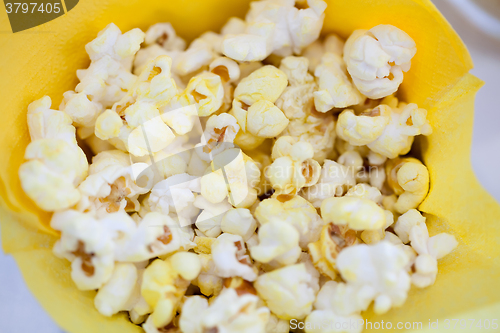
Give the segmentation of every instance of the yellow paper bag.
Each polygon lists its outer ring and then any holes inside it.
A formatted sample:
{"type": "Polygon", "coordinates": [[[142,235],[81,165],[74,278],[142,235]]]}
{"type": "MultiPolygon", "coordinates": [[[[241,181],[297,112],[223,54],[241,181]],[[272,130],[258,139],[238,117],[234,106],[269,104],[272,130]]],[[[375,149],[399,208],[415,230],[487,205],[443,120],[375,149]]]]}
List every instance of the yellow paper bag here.
{"type": "MultiPolygon", "coordinates": [[[[434,286],[422,290],[413,288],[405,305],[382,316],[375,316],[369,311],[364,315],[370,321],[421,322],[426,330],[429,321],[457,318],[492,319],[500,313],[500,289],[498,283],[500,276],[500,207],[478,184],[470,165],[474,97],[483,82],[468,73],[473,65],[465,45],[429,0],[329,0],[323,32],[336,32],[346,38],[354,29],[368,29],[378,24],[392,24],[406,31],[416,42],[418,51],[400,89],[401,99],[428,109],[433,135],[418,140],[421,155],[430,172],[431,186],[429,195],[419,208],[426,214],[431,235],[443,231],[453,233],[459,241],[458,248],[439,262],[439,275],[434,286]]],[[[18,169],[23,160],[24,151],[29,141],[26,119],[27,104],[48,94],[56,107],[62,99],[62,93],[77,85],[75,70],[88,67],[89,62],[83,46],[109,23],[114,22],[124,31],[137,27],[146,30],[149,25],[159,22],[171,22],[181,36],[192,39],[206,30],[217,31],[230,16],[243,16],[248,8],[248,1],[200,0],[154,0],[150,1],[84,0],[65,15],[38,27],[14,34],[0,33],[0,96],[2,111],[0,157],[3,162],[0,166],[0,213],[3,250],[14,256],[30,289],[45,309],[64,330],[72,333],[107,332],[140,332],[141,328],[130,323],[123,313],[108,319],[94,310],[93,299],[95,292],[79,292],[71,280],[69,263],[53,256],[51,249],[58,235],[49,228],[50,215],[37,208],[22,191],[18,177],[18,169]]],[[[0,10],[0,31],[10,31],[7,14],[0,10]]]]}

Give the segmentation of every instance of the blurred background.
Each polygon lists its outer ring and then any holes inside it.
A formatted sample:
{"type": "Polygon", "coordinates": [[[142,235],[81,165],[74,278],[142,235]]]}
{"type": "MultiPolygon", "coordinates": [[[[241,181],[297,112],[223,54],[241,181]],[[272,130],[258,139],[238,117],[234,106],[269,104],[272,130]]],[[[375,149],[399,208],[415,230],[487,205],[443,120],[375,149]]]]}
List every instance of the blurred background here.
{"type": "MultiPolygon", "coordinates": [[[[485,84],[477,95],[475,105],[475,118],[471,157],[473,169],[482,185],[500,202],[500,93],[498,81],[500,77],[500,0],[433,0],[435,4],[456,30],[468,47],[474,61],[475,67],[471,73],[483,80],[485,84]]],[[[62,333],[30,293],[25,284],[14,260],[11,256],[7,256],[0,251],[0,332],[16,333],[21,332],[54,333],[62,333]]]]}

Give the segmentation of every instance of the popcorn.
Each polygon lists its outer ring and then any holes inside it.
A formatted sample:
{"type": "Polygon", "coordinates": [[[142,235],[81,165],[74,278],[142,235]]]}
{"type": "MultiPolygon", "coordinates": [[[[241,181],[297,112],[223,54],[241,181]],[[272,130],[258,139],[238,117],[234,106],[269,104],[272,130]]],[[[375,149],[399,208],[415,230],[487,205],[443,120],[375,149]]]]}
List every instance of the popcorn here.
{"type": "Polygon", "coordinates": [[[386,224],[386,217],[383,209],[379,207],[376,203],[371,200],[363,198],[345,196],[347,197],[333,197],[323,200],[321,207],[321,215],[326,224],[332,222],[337,225],[347,225],[350,229],[357,230],[375,230],[380,228],[386,224]]]}
{"type": "Polygon", "coordinates": [[[254,233],[257,227],[257,223],[249,210],[245,208],[236,208],[228,211],[224,216],[221,222],[221,228],[222,232],[229,233],[241,236],[244,241],[247,241],[254,233]]]}
{"type": "Polygon", "coordinates": [[[326,332],[333,332],[361,333],[363,329],[362,325],[351,325],[352,321],[358,323],[362,321],[362,318],[359,314],[355,313],[344,315],[336,313],[337,308],[332,300],[332,296],[341,288],[337,287],[343,285],[334,281],[328,281],[323,286],[319,292],[314,303],[314,309],[307,317],[305,321],[305,333],[326,332]],[[327,329],[323,329],[326,325],[327,329]]]}
{"type": "Polygon", "coordinates": [[[363,101],[363,97],[356,88],[348,76],[345,64],[341,56],[333,53],[326,53],[322,56],[320,65],[317,66],[314,73],[317,79],[319,90],[314,92],[314,99],[316,110],[322,112],[326,112],[334,108],[345,108],[349,106],[358,104],[363,101]]]}
{"type": "Polygon", "coordinates": [[[278,136],[288,125],[289,121],[280,109],[270,102],[265,100],[260,100],[251,105],[248,110],[246,126],[248,131],[253,135],[266,138],[272,138],[278,136]]]}
{"type": "Polygon", "coordinates": [[[197,277],[201,269],[201,264],[196,254],[187,252],[179,252],[164,260],[157,259],[145,269],[141,290],[142,295],[147,302],[154,310],[151,316],[153,325],[158,328],[164,327],[170,323],[174,317],[181,300],[187,289],[191,281],[197,277]]]}
{"type": "Polygon", "coordinates": [[[105,56],[109,56],[113,59],[120,62],[126,70],[130,70],[131,69],[133,57],[140,47],[140,44],[144,41],[145,35],[140,29],[136,28],[122,34],[120,30],[115,24],[111,23],[103,30],[98,33],[97,38],[86,45],[85,48],[92,62],[93,61],[97,61],[105,56]]]}
{"type": "Polygon", "coordinates": [[[357,185],[348,190],[348,192],[344,195],[347,197],[353,197],[366,199],[371,200],[376,203],[381,205],[383,199],[382,194],[377,188],[371,186],[366,184],[361,183],[357,185]]]}
{"type": "Polygon", "coordinates": [[[261,226],[274,221],[282,221],[294,226],[300,235],[299,244],[302,249],[307,249],[308,244],[318,240],[324,223],[317,213],[315,208],[306,200],[299,196],[287,195],[283,194],[279,195],[275,193],[271,198],[264,200],[258,204],[254,214],[261,226]]]}
{"type": "Polygon", "coordinates": [[[313,159],[313,147],[308,143],[298,141],[292,137],[283,136],[277,140],[273,149],[272,157],[274,161],[266,171],[266,176],[270,181],[274,189],[279,192],[285,194],[296,194],[300,189],[314,185],[318,182],[320,175],[321,168],[318,162],[313,159]]]}
{"type": "Polygon", "coordinates": [[[240,76],[240,68],[236,62],[226,57],[218,57],[211,62],[209,66],[209,70],[213,73],[220,76],[222,81],[225,82],[231,83],[239,80],[240,76]]]}
{"type": "Polygon", "coordinates": [[[312,43],[303,50],[302,56],[307,58],[309,61],[309,71],[314,73],[316,68],[321,62],[322,56],[326,53],[332,53],[337,55],[342,56],[344,47],[344,41],[340,37],[333,33],[326,36],[323,42],[317,40],[312,43]]]}
{"type": "Polygon", "coordinates": [[[309,8],[303,9],[296,8],[293,1],[264,0],[252,3],[250,10],[247,14],[245,31],[241,32],[244,24],[239,24],[239,29],[231,29],[235,34],[226,35],[223,42],[222,51],[225,55],[238,61],[254,61],[263,60],[272,53],[282,56],[287,56],[298,52],[318,38],[323,23],[326,6],[325,1],[307,1],[309,8]]]}
{"type": "Polygon", "coordinates": [[[386,167],[387,178],[389,185],[399,197],[394,204],[394,208],[398,213],[402,214],[413,208],[417,208],[427,195],[429,188],[429,173],[426,167],[418,160],[414,158],[397,158],[397,159],[389,161],[386,167]]]}
{"type": "Polygon", "coordinates": [[[197,218],[195,223],[197,228],[207,236],[215,238],[220,235],[221,231],[220,225],[225,212],[226,212],[233,207],[225,200],[218,203],[213,203],[209,201],[202,195],[201,196],[197,196],[194,202],[194,206],[203,210],[197,218]]]}
{"type": "Polygon", "coordinates": [[[313,243],[308,244],[308,250],[314,267],[321,273],[334,280],[337,275],[336,260],[339,253],[343,249],[349,246],[359,243],[354,230],[351,230],[344,226],[338,226],[332,223],[330,223],[323,226],[320,239],[313,243]]]}
{"type": "Polygon", "coordinates": [[[119,210],[132,211],[136,211],[140,208],[137,199],[140,194],[147,193],[152,186],[153,175],[141,172],[147,168],[147,164],[141,163],[130,164],[130,159],[128,154],[116,150],[102,152],[93,157],[93,163],[90,167],[89,176],[79,185],[78,189],[81,194],[81,199],[77,207],[79,211],[93,211],[99,216],[103,216],[107,213],[115,212],[119,210]],[[138,181],[142,181],[146,180],[146,184],[138,181]],[[142,177],[137,177],[142,173],[142,177]]]}
{"type": "Polygon", "coordinates": [[[297,319],[304,319],[311,311],[315,296],[314,289],[310,286],[311,276],[307,271],[304,263],[294,265],[287,266],[259,276],[254,285],[259,295],[265,302],[269,308],[278,318],[286,320],[297,319]]]}
{"type": "Polygon", "coordinates": [[[425,219],[417,210],[413,209],[399,217],[394,228],[397,234],[404,243],[411,241],[411,245],[418,255],[415,260],[414,265],[414,272],[411,277],[412,283],[418,287],[423,288],[434,284],[438,271],[437,264],[437,260],[449,254],[458,244],[454,236],[446,233],[441,233],[437,235],[430,237],[428,231],[425,219]]]}
{"type": "Polygon", "coordinates": [[[223,285],[223,279],[218,276],[218,272],[214,262],[211,254],[199,254],[199,258],[201,263],[201,271],[197,278],[192,283],[200,288],[201,293],[206,296],[218,295],[222,289],[223,285]]]}
{"type": "Polygon", "coordinates": [[[289,333],[290,328],[290,324],[289,321],[280,319],[273,314],[271,314],[268,322],[267,323],[265,332],[268,333],[289,333]]]}
{"type": "Polygon", "coordinates": [[[214,115],[209,118],[206,124],[205,130],[202,136],[202,143],[206,144],[204,145],[201,152],[198,148],[197,152],[202,159],[208,162],[212,160],[214,156],[224,151],[225,149],[232,148],[232,144],[240,127],[239,126],[235,118],[229,114],[223,113],[219,115],[214,115]]]}
{"type": "Polygon", "coordinates": [[[170,23],[158,23],[149,27],[145,35],[145,39],[144,41],[147,46],[154,44],[158,44],[164,49],[168,51],[175,51],[173,50],[183,51],[186,46],[186,42],[180,37],[176,33],[174,29],[170,23]]]}
{"type": "Polygon", "coordinates": [[[127,304],[129,299],[134,291],[138,276],[137,270],[134,264],[124,263],[117,263],[115,268],[108,282],[103,285],[99,290],[94,300],[95,306],[100,313],[108,317],[127,309],[127,304]]]}
{"type": "Polygon", "coordinates": [[[71,261],[71,276],[79,290],[94,290],[102,287],[113,275],[115,254],[118,250],[118,241],[126,241],[134,231],[135,223],[124,211],[108,214],[102,219],[96,219],[91,215],[72,210],[68,210],[54,213],[51,220],[51,227],[61,232],[61,238],[55,243],[53,251],[56,256],[71,261]]]}
{"type": "Polygon", "coordinates": [[[222,277],[229,277],[238,276],[248,281],[254,281],[257,277],[256,270],[251,265],[251,261],[249,257],[246,253],[246,250],[244,242],[241,236],[224,233],[218,237],[216,241],[212,245],[211,251],[213,260],[219,276],[222,277]]]}
{"type": "Polygon", "coordinates": [[[374,245],[368,245],[362,244],[345,248],[337,257],[337,269],[347,283],[336,285],[337,289],[331,301],[336,313],[343,315],[347,315],[366,310],[369,304],[374,300],[374,312],[379,315],[386,312],[392,307],[400,307],[406,299],[410,284],[410,278],[405,268],[409,260],[407,254],[400,248],[393,245],[388,242],[383,241],[374,245]]]}
{"type": "Polygon", "coordinates": [[[178,217],[179,223],[183,226],[191,225],[192,219],[197,216],[199,210],[193,205],[196,197],[193,192],[200,193],[200,183],[198,178],[194,176],[190,176],[184,172],[182,174],[174,175],[164,180],[157,183],[152,189],[148,200],[151,211],[157,211],[165,215],[174,214],[178,217]]]}
{"type": "Polygon", "coordinates": [[[88,95],[84,92],[76,93],[72,91],[68,91],[63,94],[63,100],[59,108],[62,111],[69,115],[75,126],[82,127],[93,127],[98,116],[102,112],[103,108],[102,104],[90,100],[88,95]]]}
{"type": "Polygon", "coordinates": [[[318,89],[312,76],[307,72],[308,60],[303,57],[294,57],[290,56],[283,59],[281,63],[280,68],[288,77],[290,84],[275,103],[282,110],[290,121],[287,127],[280,135],[283,136],[291,136],[300,141],[308,142],[313,146],[314,152],[313,158],[321,164],[326,157],[333,149],[335,138],[335,122],[333,116],[316,112],[314,108],[313,92],[318,89]]]}
{"type": "Polygon", "coordinates": [[[69,116],[62,112],[50,109],[51,99],[47,96],[28,105],[28,127],[32,141],[26,149],[24,158],[28,161],[21,165],[19,172],[22,187],[26,194],[41,208],[48,211],[54,211],[68,208],[80,201],[80,195],[76,188],[87,175],[88,167],[86,156],[76,143],[75,129],[69,116]]]}
{"type": "Polygon", "coordinates": [[[215,54],[213,51],[213,46],[208,42],[202,38],[198,38],[193,41],[186,50],[179,55],[174,63],[173,68],[174,73],[183,76],[187,75],[191,73],[195,72],[200,69],[204,66],[208,66],[214,58],[215,54]]]}
{"type": "Polygon", "coordinates": [[[263,263],[268,263],[274,261],[281,266],[290,265],[296,263],[301,253],[301,249],[299,246],[299,232],[290,224],[276,220],[263,224],[258,231],[259,244],[250,248],[250,253],[253,259],[263,263]]]}
{"type": "Polygon", "coordinates": [[[345,166],[334,161],[329,160],[325,160],[321,172],[318,182],[313,186],[306,188],[301,191],[301,195],[317,208],[320,208],[322,201],[333,196],[341,196],[346,192],[348,188],[356,184],[355,174],[356,170],[355,168],[345,166]]]}
{"type": "Polygon", "coordinates": [[[287,77],[285,73],[273,66],[267,65],[256,70],[249,75],[243,78],[238,84],[234,93],[234,98],[249,106],[260,100],[265,100],[274,103],[279,97],[287,86],[287,77]]]}
{"type": "Polygon", "coordinates": [[[411,60],[416,52],[416,47],[415,43],[410,36],[403,31],[391,25],[378,25],[369,30],[357,30],[353,32],[347,41],[344,48],[344,59],[347,65],[347,69],[352,77],[354,83],[361,93],[371,99],[375,99],[384,97],[396,92],[403,79],[403,71],[409,71],[411,64],[411,60]]]}
{"type": "Polygon", "coordinates": [[[218,110],[222,105],[224,94],[224,90],[220,76],[209,72],[204,72],[191,78],[183,94],[188,98],[190,104],[196,104],[198,109],[198,116],[209,116],[218,110]]]}
{"type": "Polygon", "coordinates": [[[423,109],[419,109],[416,104],[410,104],[406,105],[402,103],[399,108],[392,108],[387,105],[380,105],[373,109],[365,111],[358,116],[355,115],[352,110],[345,110],[339,116],[337,124],[337,133],[339,137],[355,146],[366,145],[374,152],[389,158],[393,158],[408,153],[412,145],[414,136],[421,134],[424,135],[430,135],[432,130],[426,118],[427,111],[423,109]]]}
{"type": "Polygon", "coordinates": [[[206,299],[198,296],[189,297],[185,302],[183,306],[180,321],[179,321],[182,332],[187,333],[198,333],[212,331],[222,332],[247,333],[257,332],[264,333],[266,332],[265,328],[270,315],[269,310],[265,307],[259,307],[259,297],[248,293],[240,295],[232,288],[228,288],[223,290],[219,296],[209,305],[206,299]]]}

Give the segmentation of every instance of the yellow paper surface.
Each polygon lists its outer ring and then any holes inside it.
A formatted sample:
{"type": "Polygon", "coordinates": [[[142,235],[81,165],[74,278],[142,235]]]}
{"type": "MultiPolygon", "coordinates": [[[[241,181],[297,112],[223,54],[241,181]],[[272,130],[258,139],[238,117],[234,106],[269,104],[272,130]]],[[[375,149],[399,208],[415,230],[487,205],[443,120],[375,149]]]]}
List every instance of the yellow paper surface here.
{"type": "MultiPolygon", "coordinates": [[[[459,241],[459,248],[439,262],[439,273],[435,286],[421,290],[413,288],[405,305],[382,316],[374,316],[369,310],[366,316],[371,321],[422,321],[425,329],[429,319],[458,318],[487,318],[500,311],[500,263],[498,257],[500,250],[500,206],[481,188],[473,174],[470,162],[474,97],[482,82],[468,73],[472,66],[471,58],[461,40],[431,2],[426,0],[330,0],[327,6],[324,33],[334,31],[346,38],[355,29],[372,27],[378,24],[392,24],[406,31],[416,42],[418,51],[401,87],[401,97],[408,102],[415,102],[429,110],[429,118],[435,132],[429,137],[420,139],[422,157],[430,172],[431,186],[429,196],[419,208],[427,214],[431,235],[443,231],[452,232],[459,241]]],[[[13,254],[30,289],[45,309],[64,330],[71,333],[106,332],[140,332],[139,328],[129,322],[123,315],[105,319],[93,307],[93,292],[79,292],[70,279],[69,263],[54,257],[51,250],[57,236],[48,226],[50,215],[37,208],[22,191],[17,174],[29,138],[26,122],[27,105],[46,94],[52,98],[54,107],[58,106],[65,91],[74,89],[77,82],[75,71],[90,64],[83,46],[109,23],[114,21],[124,32],[136,26],[146,30],[149,25],[159,22],[171,22],[180,35],[190,40],[206,30],[218,30],[230,15],[243,16],[248,8],[248,1],[200,0],[154,0],[150,1],[84,0],[64,16],[38,27],[14,34],[0,33],[0,95],[3,116],[0,133],[0,211],[2,242],[5,252],[13,254]]],[[[0,10],[0,32],[10,31],[6,13],[0,10]]]]}

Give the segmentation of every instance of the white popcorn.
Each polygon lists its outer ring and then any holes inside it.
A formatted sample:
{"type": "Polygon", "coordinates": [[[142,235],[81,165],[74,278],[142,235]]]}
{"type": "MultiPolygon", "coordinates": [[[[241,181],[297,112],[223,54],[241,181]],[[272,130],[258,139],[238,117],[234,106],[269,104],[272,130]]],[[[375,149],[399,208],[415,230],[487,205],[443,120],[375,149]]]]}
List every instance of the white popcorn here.
{"type": "Polygon", "coordinates": [[[219,110],[222,105],[224,94],[224,90],[221,78],[220,76],[210,72],[202,72],[202,73],[191,78],[183,94],[188,100],[190,104],[196,104],[199,116],[209,116],[219,110]]]}
{"type": "Polygon", "coordinates": [[[333,197],[323,200],[321,207],[321,215],[326,224],[332,222],[337,225],[345,225],[354,230],[375,230],[380,228],[386,224],[386,216],[384,210],[373,201],[362,197],[344,196],[346,197],[333,197]]]}
{"type": "Polygon", "coordinates": [[[156,184],[152,189],[149,198],[149,205],[152,211],[157,211],[166,215],[173,213],[175,213],[181,225],[184,226],[192,224],[192,219],[198,214],[199,210],[193,205],[196,197],[193,192],[200,193],[200,183],[198,178],[194,176],[190,176],[184,172],[182,174],[174,175],[156,184]]]}
{"type": "Polygon", "coordinates": [[[240,76],[240,68],[236,62],[226,57],[220,57],[215,59],[211,62],[209,66],[209,70],[213,73],[220,76],[224,82],[234,82],[239,80],[240,76]]]}
{"type": "Polygon", "coordinates": [[[232,288],[228,288],[223,290],[219,296],[209,305],[206,299],[198,296],[189,297],[185,302],[182,309],[180,321],[179,321],[182,332],[187,333],[199,333],[211,331],[223,332],[246,333],[254,333],[252,332],[266,333],[265,328],[270,315],[269,310],[265,307],[259,307],[259,297],[248,293],[240,295],[232,288]]]}
{"type": "Polygon", "coordinates": [[[306,142],[298,142],[293,137],[281,136],[276,142],[273,148],[272,158],[275,160],[266,171],[266,176],[270,181],[274,189],[280,193],[287,194],[296,194],[304,187],[309,187],[317,183],[319,179],[321,170],[319,163],[312,158],[314,154],[312,145],[306,142]]]}
{"type": "Polygon", "coordinates": [[[249,132],[253,135],[266,138],[273,138],[279,135],[288,125],[289,121],[281,110],[272,103],[265,100],[260,100],[251,105],[248,109],[246,127],[249,132]]]}
{"type": "Polygon", "coordinates": [[[351,197],[362,198],[370,200],[378,204],[381,204],[383,199],[382,194],[379,189],[376,188],[366,184],[361,183],[351,188],[345,195],[347,197],[351,197]]]}
{"type": "Polygon", "coordinates": [[[80,195],[76,188],[87,175],[88,165],[85,154],[77,144],[75,134],[75,129],[69,116],[63,112],[50,109],[51,99],[47,96],[28,105],[28,127],[32,141],[26,149],[24,157],[28,161],[22,164],[19,170],[21,185],[26,194],[41,208],[48,211],[54,211],[68,208],[80,201],[80,195]]]}
{"type": "Polygon", "coordinates": [[[122,34],[120,30],[115,24],[111,23],[104,29],[98,33],[97,38],[86,45],[85,48],[91,60],[92,61],[96,61],[107,55],[121,63],[125,69],[129,70],[131,69],[133,57],[140,47],[140,44],[144,41],[145,35],[140,29],[136,28],[122,34]]]}
{"type": "Polygon", "coordinates": [[[126,213],[122,211],[106,215],[103,219],[97,220],[90,214],[81,213],[73,210],[57,212],[52,216],[51,227],[61,232],[61,237],[54,246],[53,251],[56,256],[72,261],[71,277],[80,290],[91,290],[100,288],[111,278],[114,268],[115,254],[119,249],[119,241],[124,242],[134,233],[135,223],[126,213]]]}
{"type": "Polygon", "coordinates": [[[212,160],[214,156],[224,151],[225,149],[232,148],[232,144],[236,136],[236,134],[239,130],[239,126],[235,118],[229,114],[223,113],[219,115],[214,115],[209,118],[206,124],[206,127],[201,139],[203,145],[201,150],[197,149],[196,151],[202,159],[208,162],[212,160]]]}
{"type": "Polygon", "coordinates": [[[224,216],[221,222],[221,228],[222,232],[229,233],[241,236],[245,242],[254,234],[257,227],[257,223],[249,210],[245,208],[236,208],[228,211],[224,216]]]}
{"type": "Polygon", "coordinates": [[[356,184],[356,169],[351,167],[345,166],[334,161],[329,160],[325,160],[321,172],[318,182],[312,186],[302,190],[301,194],[306,199],[313,204],[314,207],[319,208],[324,200],[333,196],[342,196],[348,189],[356,184]]]}
{"type": "Polygon", "coordinates": [[[235,34],[240,34],[244,32],[246,28],[246,22],[240,18],[236,17],[231,17],[221,29],[221,33],[222,35],[235,34]]]}
{"type": "Polygon", "coordinates": [[[417,208],[425,198],[429,189],[429,173],[425,165],[415,158],[398,158],[387,163],[386,169],[388,177],[388,183],[398,197],[393,207],[398,213],[402,214],[411,209],[417,208]]]}
{"type": "MultiPolygon", "coordinates": [[[[168,56],[174,60],[181,54],[181,51],[176,50],[168,51],[158,44],[154,43],[144,48],[142,48],[137,52],[133,62],[133,74],[138,75],[143,71],[148,63],[153,60],[160,56],[168,56]]],[[[176,84],[182,86],[179,78],[173,73],[172,77],[176,80],[176,84]]]]}
{"type": "Polygon", "coordinates": [[[265,332],[268,333],[289,333],[290,329],[290,325],[289,321],[285,320],[279,318],[273,314],[271,314],[267,323],[265,332]]]}
{"type": "Polygon", "coordinates": [[[160,328],[164,327],[170,323],[175,315],[182,299],[191,281],[197,277],[201,269],[201,263],[196,254],[188,252],[178,252],[169,257],[165,261],[157,259],[145,269],[141,290],[142,295],[147,302],[154,310],[150,317],[155,328],[160,328]]]}
{"type": "Polygon", "coordinates": [[[176,60],[173,65],[173,72],[177,74],[183,76],[195,72],[200,69],[204,66],[208,66],[215,56],[212,44],[201,38],[198,38],[192,42],[187,49],[176,57],[176,60]]]}
{"type": "Polygon", "coordinates": [[[70,116],[75,126],[84,127],[93,127],[98,116],[103,110],[103,106],[99,103],[94,101],[89,100],[89,96],[84,92],[76,93],[72,91],[68,91],[63,94],[63,100],[59,108],[60,110],[64,112],[70,116]]]}
{"type": "Polygon", "coordinates": [[[423,288],[434,284],[438,271],[437,264],[437,260],[449,254],[458,244],[454,236],[446,233],[441,233],[437,235],[430,237],[424,217],[417,210],[413,209],[399,217],[395,225],[394,230],[403,243],[407,243],[411,241],[411,245],[418,255],[415,260],[414,265],[415,272],[411,276],[412,283],[418,287],[423,288]]]}
{"type": "Polygon", "coordinates": [[[276,220],[277,221],[271,221],[260,226],[258,232],[259,244],[250,248],[250,253],[253,259],[263,263],[269,263],[273,261],[280,265],[290,265],[296,263],[301,253],[301,249],[299,246],[299,232],[290,224],[276,220]]]}
{"type": "Polygon", "coordinates": [[[342,56],[344,47],[344,41],[340,37],[333,33],[326,36],[323,42],[317,40],[305,48],[302,53],[302,56],[307,58],[309,61],[309,71],[314,73],[316,68],[321,62],[322,56],[326,53],[332,53],[337,55],[342,56]]]}
{"type": "Polygon", "coordinates": [[[152,44],[158,44],[163,48],[168,51],[178,50],[179,51],[183,51],[186,46],[186,42],[180,37],[176,33],[174,29],[170,23],[158,23],[149,27],[146,33],[144,42],[148,46],[152,44]]]}
{"type": "Polygon", "coordinates": [[[365,111],[358,116],[355,115],[352,110],[345,110],[339,116],[337,124],[337,133],[339,137],[353,145],[357,146],[366,145],[374,152],[389,158],[394,158],[399,155],[403,155],[409,152],[415,136],[420,134],[425,135],[430,135],[432,130],[426,118],[427,110],[418,108],[416,104],[407,104],[401,103],[399,108],[392,108],[387,105],[380,105],[373,109],[365,111]]]}
{"type": "Polygon", "coordinates": [[[251,262],[246,252],[245,244],[241,236],[224,233],[218,237],[216,241],[212,245],[211,251],[213,260],[219,274],[218,275],[222,277],[229,277],[238,276],[243,278],[248,281],[254,281],[257,277],[256,270],[251,266],[251,262]]]}
{"type": "Polygon", "coordinates": [[[306,265],[302,263],[281,268],[268,273],[263,274],[258,277],[254,285],[259,295],[265,302],[269,308],[278,318],[286,320],[295,319],[304,319],[311,311],[315,296],[314,290],[311,286],[311,275],[307,272],[306,265]]]}
{"type": "Polygon", "coordinates": [[[362,94],[372,99],[376,99],[384,97],[396,92],[403,79],[403,71],[409,71],[411,64],[411,60],[416,52],[416,47],[415,43],[410,36],[403,31],[391,25],[378,25],[369,30],[358,30],[354,31],[347,41],[344,48],[344,59],[347,65],[347,69],[352,77],[355,85],[362,94]]]}
{"type": "Polygon", "coordinates": [[[313,206],[306,200],[299,196],[287,195],[283,194],[279,195],[274,194],[272,198],[264,200],[258,204],[254,214],[261,225],[274,221],[282,221],[294,226],[299,233],[300,237],[299,244],[302,249],[307,249],[307,245],[318,240],[324,223],[313,206]]]}
{"type": "MultiPolygon", "coordinates": [[[[214,262],[211,254],[200,253],[199,257],[201,264],[201,271],[197,278],[193,282],[193,284],[199,287],[202,294],[206,296],[218,295],[223,287],[223,279],[217,275],[219,274],[214,262]]],[[[207,250],[211,251],[210,246],[207,250]]]]}
{"type": "Polygon", "coordinates": [[[322,27],[326,5],[324,1],[311,0],[307,2],[309,8],[299,9],[294,6],[294,1],[263,0],[251,3],[251,10],[247,13],[245,29],[242,33],[243,23],[237,29],[228,29],[232,34],[225,35],[221,51],[227,56],[238,61],[259,61],[274,53],[280,56],[287,56],[293,53],[299,53],[305,47],[317,39],[322,27]]]}
{"type": "Polygon", "coordinates": [[[314,74],[316,75],[319,90],[314,92],[314,100],[316,109],[321,112],[326,112],[334,108],[343,108],[358,104],[362,102],[364,98],[350,80],[342,57],[333,53],[326,53],[322,56],[320,65],[316,67],[314,74]]]}
{"type": "Polygon", "coordinates": [[[225,200],[215,204],[205,199],[203,195],[197,196],[194,202],[194,206],[203,210],[197,218],[195,223],[197,228],[207,236],[215,238],[220,235],[221,231],[220,225],[225,213],[233,207],[225,200]]]}
{"type": "Polygon", "coordinates": [[[386,312],[392,307],[400,307],[406,299],[410,284],[410,278],[405,268],[409,260],[408,256],[402,249],[387,242],[383,241],[371,246],[362,244],[345,248],[337,258],[337,267],[347,284],[338,284],[334,296],[331,301],[336,313],[343,315],[347,315],[366,310],[369,304],[374,300],[374,312],[379,315],[386,312]]]}
{"type": "Polygon", "coordinates": [[[113,273],[110,278],[99,290],[94,300],[95,306],[101,314],[109,317],[119,312],[127,309],[126,307],[129,299],[132,295],[138,278],[137,268],[134,264],[126,263],[119,263],[115,265],[113,273]]]}

